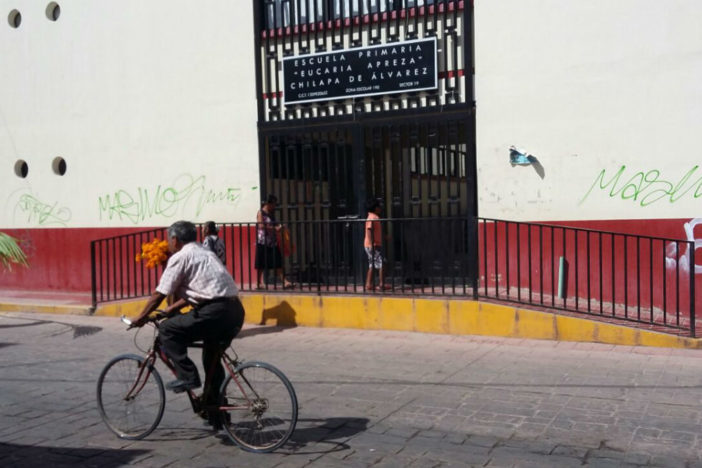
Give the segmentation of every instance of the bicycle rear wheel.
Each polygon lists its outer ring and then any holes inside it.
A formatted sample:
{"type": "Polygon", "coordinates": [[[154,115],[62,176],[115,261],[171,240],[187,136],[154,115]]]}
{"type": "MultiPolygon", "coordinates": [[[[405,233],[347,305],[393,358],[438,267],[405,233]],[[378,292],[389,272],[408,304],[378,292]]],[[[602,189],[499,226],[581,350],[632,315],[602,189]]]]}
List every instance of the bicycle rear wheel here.
{"type": "Polygon", "coordinates": [[[228,376],[222,386],[220,397],[221,422],[231,440],[245,450],[252,452],[270,452],[282,446],[292,435],[297,421],[298,407],[297,400],[293,386],[283,373],[272,365],[262,362],[251,361],[243,364],[237,368],[235,378],[228,376]]]}
{"type": "Polygon", "coordinates": [[[158,425],[163,415],[165,404],[165,396],[163,383],[156,369],[152,367],[144,369],[140,375],[140,368],[145,358],[132,354],[116,356],[105,366],[99,377],[97,385],[97,403],[100,414],[107,427],[120,438],[132,440],[142,439],[151,433],[158,425]]]}

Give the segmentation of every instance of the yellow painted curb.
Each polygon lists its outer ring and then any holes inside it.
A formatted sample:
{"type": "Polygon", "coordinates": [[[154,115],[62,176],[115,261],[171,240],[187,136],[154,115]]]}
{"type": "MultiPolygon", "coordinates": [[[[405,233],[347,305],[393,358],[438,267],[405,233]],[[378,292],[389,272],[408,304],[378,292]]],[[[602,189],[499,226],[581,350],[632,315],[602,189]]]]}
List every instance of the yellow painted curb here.
{"type": "MultiPolygon", "coordinates": [[[[702,348],[702,340],[576,317],[560,315],[548,312],[530,310],[513,306],[468,300],[407,298],[375,296],[324,296],[297,294],[277,294],[241,293],[241,299],[246,311],[246,323],[273,325],[408,331],[444,334],[477,335],[614,344],[621,345],[681,348],[702,348]]],[[[98,305],[95,315],[108,316],[136,316],[144,306],[146,299],[98,305]]]]}
{"type": "Polygon", "coordinates": [[[69,305],[42,305],[15,303],[0,303],[0,312],[26,312],[52,314],[81,315],[90,315],[92,311],[91,306],[69,305]]]}
{"type": "Polygon", "coordinates": [[[129,317],[133,317],[138,315],[146,304],[147,299],[136,299],[138,300],[113,302],[100,304],[97,307],[94,315],[101,316],[119,317],[123,315],[129,317]]]}

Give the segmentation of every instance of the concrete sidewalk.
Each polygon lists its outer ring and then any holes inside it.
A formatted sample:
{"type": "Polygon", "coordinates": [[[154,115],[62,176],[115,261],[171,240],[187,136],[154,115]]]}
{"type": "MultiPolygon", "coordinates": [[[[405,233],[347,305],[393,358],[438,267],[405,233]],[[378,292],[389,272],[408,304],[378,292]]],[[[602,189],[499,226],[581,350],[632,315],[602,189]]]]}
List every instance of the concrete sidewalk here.
{"type": "MultiPolygon", "coordinates": [[[[321,296],[296,292],[269,294],[258,292],[242,292],[241,296],[246,312],[246,322],[250,324],[272,324],[278,326],[305,326],[323,328],[344,328],[376,330],[407,331],[453,335],[475,335],[577,342],[589,342],[631,346],[645,346],[702,349],[702,340],[658,331],[611,320],[592,320],[579,315],[540,310],[534,310],[515,305],[455,298],[430,298],[387,296],[339,295],[321,296]]],[[[136,316],[143,307],[146,298],[98,304],[97,310],[92,309],[90,293],[73,293],[0,290],[0,312],[28,312],[107,316],[136,316]]]]}

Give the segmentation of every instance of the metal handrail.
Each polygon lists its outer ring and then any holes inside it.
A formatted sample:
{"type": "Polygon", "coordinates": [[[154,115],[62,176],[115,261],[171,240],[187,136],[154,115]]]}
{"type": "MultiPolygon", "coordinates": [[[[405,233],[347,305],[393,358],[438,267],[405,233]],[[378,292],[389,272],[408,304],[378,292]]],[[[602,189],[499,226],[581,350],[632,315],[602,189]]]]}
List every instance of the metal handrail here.
{"type": "MultiPolygon", "coordinates": [[[[348,294],[373,294],[466,299],[490,299],[644,325],[668,332],[696,335],[695,253],[694,242],[558,225],[484,218],[448,217],[381,219],[370,226],[382,230],[386,290],[367,290],[365,286],[368,258],[363,248],[366,220],[347,217],[339,220],[309,220],[286,223],[292,245],[279,247],[285,279],[280,279],[268,258],[256,269],[257,223],[222,223],[219,234],[227,247],[227,267],[242,291],[254,291],[261,287],[266,293],[303,292],[321,295],[348,294]],[[284,288],[283,280],[295,283],[292,289],[284,288]]],[[[157,284],[161,268],[151,270],[133,260],[141,245],[158,235],[165,235],[165,229],[151,229],[143,231],[91,241],[91,266],[93,305],[103,302],[148,296],[157,284]]],[[[374,285],[379,286],[378,272],[374,273],[374,285]]]]}

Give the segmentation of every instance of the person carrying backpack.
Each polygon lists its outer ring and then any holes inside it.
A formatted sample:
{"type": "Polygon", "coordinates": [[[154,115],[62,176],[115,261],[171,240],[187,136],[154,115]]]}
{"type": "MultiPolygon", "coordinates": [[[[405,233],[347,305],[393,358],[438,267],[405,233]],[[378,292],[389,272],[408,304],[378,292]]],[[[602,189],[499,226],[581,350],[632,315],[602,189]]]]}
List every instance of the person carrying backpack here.
{"type": "Polygon", "coordinates": [[[224,266],[226,264],[226,249],[223,240],[218,237],[218,230],[215,223],[212,221],[207,221],[202,228],[203,247],[210,250],[215,253],[224,266]]]}

